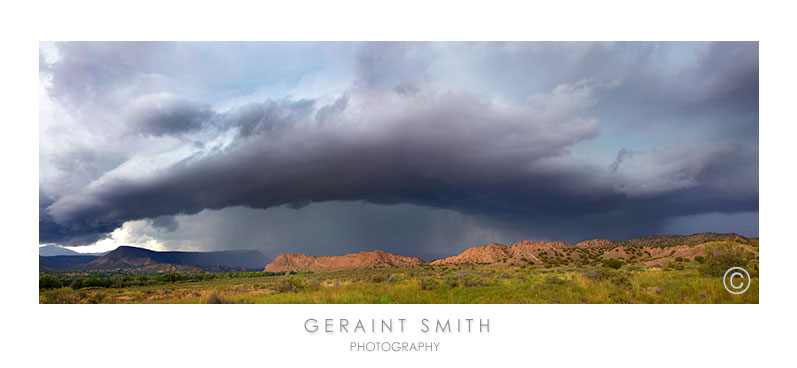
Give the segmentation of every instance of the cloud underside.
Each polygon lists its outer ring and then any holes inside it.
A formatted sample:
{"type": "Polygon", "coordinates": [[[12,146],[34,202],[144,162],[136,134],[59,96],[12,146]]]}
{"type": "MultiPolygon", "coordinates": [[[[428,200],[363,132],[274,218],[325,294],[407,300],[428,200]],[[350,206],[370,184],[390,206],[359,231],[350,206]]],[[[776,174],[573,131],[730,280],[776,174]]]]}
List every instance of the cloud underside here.
{"type": "MultiPolygon", "coordinates": [[[[330,98],[268,98],[265,102],[245,103],[224,111],[214,110],[211,104],[170,92],[148,90],[128,99],[105,102],[118,107],[119,121],[105,138],[142,148],[140,154],[115,157],[109,153],[104,170],[82,165],[83,179],[69,177],[70,189],[49,190],[49,182],[40,183],[40,242],[75,245],[90,244],[130,221],[146,220],[156,229],[173,233],[179,226],[174,217],[234,207],[267,209],[284,206],[298,210],[314,203],[367,203],[393,206],[406,205],[445,210],[502,223],[550,228],[553,235],[567,233],[572,226],[594,229],[597,234],[622,234],[662,228],[669,218],[698,214],[758,211],[758,185],[757,146],[750,146],[749,127],[739,130],[740,140],[725,133],[714,139],[703,138],[663,140],[642,148],[627,149],[628,142],[616,137],[604,163],[597,162],[579,148],[606,137],[601,101],[603,95],[621,96],[641,76],[602,76],[567,80],[519,99],[501,98],[461,85],[450,85],[429,79],[427,60],[387,63],[384,58],[418,54],[416,47],[394,45],[399,49],[367,44],[361,49],[352,82],[330,98]]],[[[722,127],[723,96],[738,100],[739,94],[727,92],[747,88],[749,69],[729,67],[726,75],[712,76],[705,90],[686,89],[695,99],[687,104],[698,111],[719,105],[717,127],[722,127]]],[[[53,83],[49,93],[70,107],[96,95],[88,88],[66,87],[56,65],[45,65],[53,83]]],[[[48,153],[62,162],[74,150],[48,153]]],[[[689,138],[689,130],[679,133],[689,138]]]]}

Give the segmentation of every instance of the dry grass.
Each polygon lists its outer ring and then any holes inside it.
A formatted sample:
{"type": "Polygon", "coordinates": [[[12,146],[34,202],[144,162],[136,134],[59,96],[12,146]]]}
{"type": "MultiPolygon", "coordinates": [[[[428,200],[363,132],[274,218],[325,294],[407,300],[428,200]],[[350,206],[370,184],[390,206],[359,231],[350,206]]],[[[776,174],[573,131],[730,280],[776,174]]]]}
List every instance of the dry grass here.
{"type": "Polygon", "coordinates": [[[663,271],[659,268],[646,268],[611,270],[603,268],[516,268],[498,269],[487,266],[466,266],[433,267],[427,266],[399,269],[380,269],[324,272],[286,277],[282,276],[269,276],[235,279],[217,279],[204,281],[110,289],[96,288],[75,290],[64,288],[40,292],[40,303],[313,303],[607,303],[758,303],[758,279],[754,278],[748,291],[741,295],[732,295],[723,288],[721,278],[700,275],[693,264],[682,270],[663,271]]]}

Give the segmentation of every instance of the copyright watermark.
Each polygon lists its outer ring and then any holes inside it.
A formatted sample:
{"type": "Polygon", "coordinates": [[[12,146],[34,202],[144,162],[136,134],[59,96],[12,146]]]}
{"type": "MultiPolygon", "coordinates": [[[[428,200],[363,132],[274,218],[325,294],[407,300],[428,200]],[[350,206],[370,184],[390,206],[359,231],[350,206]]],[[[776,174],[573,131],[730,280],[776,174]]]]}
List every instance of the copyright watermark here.
{"type": "Polygon", "coordinates": [[[745,293],[749,288],[751,281],[750,275],[744,268],[738,267],[732,267],[726,271],[723,277],[723,284],[725,288],[729,293],[737,295],[745,293]]]}

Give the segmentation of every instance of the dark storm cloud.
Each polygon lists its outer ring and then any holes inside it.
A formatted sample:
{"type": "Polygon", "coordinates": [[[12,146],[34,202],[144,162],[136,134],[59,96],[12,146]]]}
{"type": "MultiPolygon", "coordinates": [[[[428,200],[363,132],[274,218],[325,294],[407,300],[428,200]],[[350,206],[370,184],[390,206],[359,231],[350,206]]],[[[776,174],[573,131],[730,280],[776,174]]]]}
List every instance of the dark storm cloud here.
{"type": "MultiPolygon", "coordinates": [[[[313,101],[281,102],[275,101],[247,106],[234,110],[219,120],[238,132],[234,142],[222,150],[190,157],[149,177],[107,177],[78,194],[65,196],[49,207],[50,214],[60,222],[83,228],[124,221],[240,205],[257,208],[266,208],[287,204],[299,207],[307,203],[337,200],[362,200],[382,204],[410,203],[475,212],[509,211],[514,212],[545,211],[601,211],[605,202],[617,196],[610,187],[589,178],[589,169],[575,164],[571,167],[546,163],[545,159],[562,155],[569,146],[596,134],[596,122],[573,115],[569,108],[582,109],[581,102],[556,107],[557,111],[503,111],[470,95],[426,95],[420,100],[403,98],[391,101],[394,111],[386,111],[387,105],[375,107],[361,116],[372,119],[369,126],[337,119],[335,125],[325,124],[333,112],[341,117],[345,112],[339,100],[318,110],[324,114],[314,114],[313,101]]],[[[581,93],[589,86],[577,86],[564,89],[584,99],[588,94],[581,93]]]]}
{"type": "MultiPolygon", "coordinates": [[[[314,208],[313,203],[334,202],[404,205],[451,210],[477,217],[509,234],[575,241],[592,236],[623,238],[658,232],[670,218],[700,214],[758,211],[757,118],[757,45],[749,43],[669,44],[610,43],[447,44],[439,50],[422,43],[369,43],[360,45],[353,57],[355,74],[346,90],[333,98],[276,98],[241,105],[224,112],[214,111],[209,104],[135,83],[136,96],[121,102],[126,131],[147,139],[191,136],[194,146],[188,155],[140,170],[120,165],[97,175],[80,188],[41,202],[40,242],[87,244],[130,220],[149,219],[153,227],[168,232],[180,232],[175,216],[234,207],[269,209],[285,205],[294,208],[314,208]],[[466,73],[446,63],[464,63],[479,73],[466,73]],[[602,163],[589,158],[603,154],[610,158],[602,163]]],[[[52,94],[65,101],[88,101],[131,82],[136,59],[155,68],[150,54],[170,45],[153,45],[141,56],[136,43],[122,53],[122,59],[107,49],[68,44],[60,61],[39,67],[53,75],[52,94]],[[68,49],[78,47],[83,57],[68,49]]],[[[177,78],[161,70],[158,79],[171,83],[177,78]]],[[[156,154],[145,159],[161,162],[156,154]]]]}
{"type": "Polygon", "coordinates": [[[177,221],[174,216],[161,216],[150,219],[151,224],[154,228],[168,232],[172,232],[176,231],[179,227],[179,223],[177,221]]]}
{"type": "Polygon", "coordinates": [[[77,245],[84,245],[93,243],[104,238],[111,232],[123,224],[121,222],[113,223],[107,223],[96,226],[86,227],[75,227],[68,225],[63,225],[56,222],[48,212],[47,208],[53,203],[53,199],[46,196],[40,192],[39,197],[39,243],[57,243],[68,246],[77,245]]]}
{"type": "Polygon", "coordinates": [[[200,129],[204,123],[208,122],[214,115],[209,104],[193,101],[170,94],[150,94],[139,97],[127,107],[126,116],[128,122],[131,126],[132,130],[144,135],[162,136],[167,135],[173,136],[200,129]]]}
{"type": "MultiPolygon", "coordinates": [[[[362,200],[378,204],[408,203],[504,217],[545,217],[556,220],[604,213],[619,208],[627,221],[649,208],[662,215],[691,213],[690,208],[703,211],[724,209],[725,197],[675,202],[683,196],[663,197],[659,200],[626,198],[628,193],[654,196],[682,188],[705,185],[719,177],[716,187],[734,173],[734,158],[727,150],[690,152],[678,160],[669,157],[662,172],[654,171],[640,182],[626,181],[629,187],[617,191],[611,178],[592,168],[563,157],[568,147],[597,134],[595,122],[570,114],[569,108],[583,108],[582,100],[590,95],[582,93],[583,86],[562,88],[569,93],[569,106],[555,106],[562,111],[524,111],[507,113],[469,95],[424,96],[422,100],[395,100],[402,110],[392,116],[374,117],[379,128],[348,126],[326,127],[315,118],[312,102],[270,102],[240,108],[221,119],[242,134],[224,150],[188,158],[150,177],[112,177],[75,195],[65,196],[49,207],[49,212],[57,221],[81,229],[112,226],[125,221],[235,206],[266,208],[287,204],[299,208],[311,202],[362,200]],[[637,210],[621,211],[628,206],[637,210]]],[[[728,210],[751,209],[752,202],[746,205],[728,210]]]]}

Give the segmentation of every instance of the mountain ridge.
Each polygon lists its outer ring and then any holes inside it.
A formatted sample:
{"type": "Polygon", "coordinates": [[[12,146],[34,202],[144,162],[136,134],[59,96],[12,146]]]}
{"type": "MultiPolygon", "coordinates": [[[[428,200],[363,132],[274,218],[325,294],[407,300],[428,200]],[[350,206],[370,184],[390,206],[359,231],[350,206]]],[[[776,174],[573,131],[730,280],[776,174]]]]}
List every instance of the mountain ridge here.
{"type": "Polygon", "coordinates": [[[270,263],[265,266],[264,272],[276,272],[302,270],[316,271],[323,270],[353,269],[362,268],[377,268],[410,266],[426,264],[424,261],[417,257],[410,257],[397,255],[379,250],[375,250],[370,252],[361,252],[343,255],[344,256],[310,256],[305,254],[295,253],[281,253],[270,263]]]}
{"type": "MultiPolygon", "coordinates": [[[[416,262],[375,264],[364,260],[359,263],[351,260],[370,253],[368,252],[353,253],[342,256],[311,256],[299,253],[281,253],[263,269],[268,272],[289,271],[307,271],[386,267],[398,267],[424,265],[438,266],[472,264],[494,264],[502,266],[524,266],[528,265],[549,266],[592,263],[615,259],[627,262],[640,262],[646,265],[660,265],[679,257],[694,257],[705,253],[704,244],[721,241],[734,241],[749,244],[754,238],[747,238],[734,233],[697,233],[689,235],[654,235],[639,237],[623,241],[614,241],[602,238],[584,240],[572,245],[562,241],[520,241],[511,245],[492,243],[468,248],[458,254],[426,262],[416,257],[408,257],[382,252],[395,257],[416,258],[416,262]]],[[[757,249],[746,249],[757,254],[757,249]]]]}
{"type": "Polygon", "coordinates": [[[259,268],[267,261],[260,251],[252,250],[233,250],[206,252],[174,251],[155,251],[143,248],[128,246],[121,246],[104,256],[90,262],[81,268],[89,269],[137,268],[161,264],[198,267],[199,268],[220,266],[233,268],[240,267],[255,269],[259,268]]]}
{"type": "Polygon", "coordinates": [[[698,233],[689,235],[650,235],[623,241],[614,241],[602,238],[584,240],[572,245],[561,241],[520,241],[511,245],[492,243],[467,248],[457,254],[427,262],[417,257],[399,255],[378,250],[354,253],[338,256],[311,256],[300,253],[280,253],[270,262],[257,250],[235,250],[208,252],[170,251],[157,251],[131,246],[122,246],[102,256],[78,255],[40,256],[40,272],[60,271],[125,270],[136,272],[182,272],[189,273],[260,269],[266,272],[340,270],[345,269],[407,267],[427,265],[436,266],[471,264],[494,264],[502,266],[515,266],[536,265],[543,266],[575,264],[582,264],[612,259],[620,259],[626,262],[640,262],[647,265],[656,265],[675,257],[694,257],[702,254],[707,243],[722,241],[731,241],[747,244],[756,243],[752,251],[757,254],[758,239],[744,237],[734,233],[698,233]]]}

